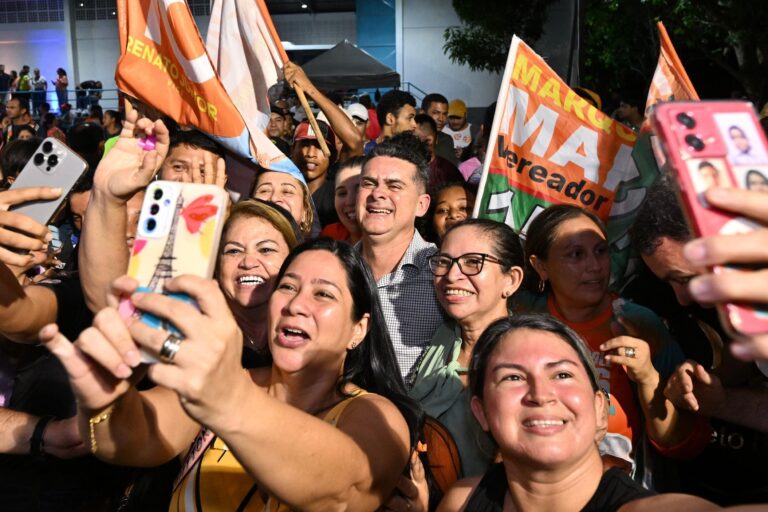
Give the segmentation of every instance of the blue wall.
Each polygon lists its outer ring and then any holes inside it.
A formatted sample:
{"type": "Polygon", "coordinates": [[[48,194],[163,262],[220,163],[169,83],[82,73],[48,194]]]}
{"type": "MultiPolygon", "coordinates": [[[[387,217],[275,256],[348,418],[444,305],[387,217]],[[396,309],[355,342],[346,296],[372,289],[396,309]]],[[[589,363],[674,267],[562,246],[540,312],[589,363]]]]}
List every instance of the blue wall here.
{"type": "Polygon", "coordinates": [[[371,55],[378,60],[392,69],[396,69],[395,12],[395,0],[356,0],[357,46],[371,55]]]}

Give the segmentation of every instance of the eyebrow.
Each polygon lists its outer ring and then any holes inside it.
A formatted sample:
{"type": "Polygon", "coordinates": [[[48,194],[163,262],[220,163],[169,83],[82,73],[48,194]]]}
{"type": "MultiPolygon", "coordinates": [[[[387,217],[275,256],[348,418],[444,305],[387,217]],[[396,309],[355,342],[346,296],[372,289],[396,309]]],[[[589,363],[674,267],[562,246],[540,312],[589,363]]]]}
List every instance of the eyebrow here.
{"type": "MultiPolygon", "coordinates": [[[[522,365],[517,364],[513,363],[500,363],[493,367],[492,370],[494,372],[503,369],[514,369],[522,371],[526,371],[526,368],[522,365]]],[[[560,360],[550,362],[545,365],[546,368],[550,368],[565,365],[580,366],[572,360],[568,359],[562,359],[560,360]]]]}
{"type": "MultiPolygon", "coordinates": [[[[341,288],[332,281],[321,278],[316,278],[311,281],[312,284],[316,284],[318,283],[331,286],[335,288],[341,292],[341,288]]],[[[288,277],[296,280],[300,280],[300,276],[298,274],[290,272],[286,272],[282,277],[288,277]]]]}

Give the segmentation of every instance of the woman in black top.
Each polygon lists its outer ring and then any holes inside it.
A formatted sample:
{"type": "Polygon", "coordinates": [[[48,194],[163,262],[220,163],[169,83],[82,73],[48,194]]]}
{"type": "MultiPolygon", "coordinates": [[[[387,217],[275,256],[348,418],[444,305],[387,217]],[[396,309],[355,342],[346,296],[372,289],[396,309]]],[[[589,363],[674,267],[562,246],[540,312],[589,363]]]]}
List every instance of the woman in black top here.
{"type": "Polygon", "coordinates": [[[681,510],[715,510],[719,507],[702,499],[686,495],[656,495],[642,488],[618,468],[604,470],[597,446],[607,427],[608,399],[598,386],[597,374],[587,348],[575,332],[550,316],[518,315],[498,320],[488,327],[475,346],[470,366],[471,408],[483,429],[490,432],[498,445],[503,462],[493,466],[484,476],[457,482],[446,495],[438,511],[622,511],[649,510],[653,507],[677,507],[681,510]]]}

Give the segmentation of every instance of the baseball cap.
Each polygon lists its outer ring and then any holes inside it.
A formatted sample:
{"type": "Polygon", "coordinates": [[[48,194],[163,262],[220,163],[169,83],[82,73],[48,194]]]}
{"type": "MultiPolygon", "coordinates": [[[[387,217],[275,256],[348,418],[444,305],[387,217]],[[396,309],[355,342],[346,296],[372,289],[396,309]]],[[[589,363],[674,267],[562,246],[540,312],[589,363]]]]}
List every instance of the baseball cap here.
{"type": "Polygon", "coordinates": [[[458,99],[454,99],[449,103],[448,114],[449,118],[451,116],[462,117],[466,114],[467,110],[467,106],[462,100],[458,99]]]}
{"type": "Polygon", "coordinates": [[[368,121],[369,115],[367,108],[363,105],[359,103],[354,103],[347,106],[346,111],[353,117],[355,117],[363,121],[368,121]]]}
{"type": "MultiPolygon", "coordinates": [[[[301,140],[317,140],[317,136],[309,121],[305,120],[298,124],[294,133],[294,143],[301,140]]],[[[317,120],[318,127],[327,143],[329,148],[335,148],[335,134],[328,124],[321,120],[317,120]]]]}
{"type": "Polygon", "coordinates": [[[291,114],[291,112],[287,109],[283,108],[273,105],[271,105],[271,113],[274,113],[283,116],[291,114]]]}

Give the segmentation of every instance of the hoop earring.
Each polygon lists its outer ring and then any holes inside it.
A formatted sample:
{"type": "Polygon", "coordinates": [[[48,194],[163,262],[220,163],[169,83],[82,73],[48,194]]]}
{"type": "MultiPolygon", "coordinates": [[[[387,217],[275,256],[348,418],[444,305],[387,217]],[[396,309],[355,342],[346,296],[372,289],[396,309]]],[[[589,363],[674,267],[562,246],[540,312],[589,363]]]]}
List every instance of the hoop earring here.
{"type": "Polygon", "coordinates": [[[542,279],[541,278],[538,287],[539,294],[540,293],[544,293],[546,285],[546,280],[542,279]]]}

